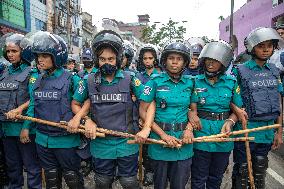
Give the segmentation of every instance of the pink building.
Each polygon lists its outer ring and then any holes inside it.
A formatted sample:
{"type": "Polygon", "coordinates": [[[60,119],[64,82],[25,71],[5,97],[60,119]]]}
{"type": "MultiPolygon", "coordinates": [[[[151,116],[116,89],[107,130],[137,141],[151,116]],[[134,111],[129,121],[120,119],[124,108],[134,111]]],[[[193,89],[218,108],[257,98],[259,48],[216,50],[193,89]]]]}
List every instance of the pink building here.
{"type": "MultiPolygon", "coordinates": [[[[233,32],[237,47],[236,46],[235,53],[237,55],[245,50],[243,43],[245,37],[254,29],[258,27],[272,27],[276,25],[277,20],[284,19],[284,5],[283,0],[250,0],[238,10],[234,13],[233,20],[233,32]]],[[[220,22],[219,27],[220,35],[220,39],[224,40],[229,42],[230,30],[230,16],[224,20],[220,22]]]]}

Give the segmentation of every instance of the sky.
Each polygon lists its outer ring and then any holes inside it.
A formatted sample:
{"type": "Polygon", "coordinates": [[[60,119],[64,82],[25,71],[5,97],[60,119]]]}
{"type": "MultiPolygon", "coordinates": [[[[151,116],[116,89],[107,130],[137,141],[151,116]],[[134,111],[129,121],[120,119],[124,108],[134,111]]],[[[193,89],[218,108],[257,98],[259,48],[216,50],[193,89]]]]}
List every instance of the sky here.
{"type": "MultiPolygon", "coordinates": [[[[156,22],[163,23],[167,23],[170,17],[174,21],[180,22],[185,21],[182,25],[188,30],[184,38],[208,36],[208,38],[218,40],[219,38],[219,16],[228,17],[230,14],[230,8],[231,0],[138,0],[81,0],[83,12],[89,12],[93,17],[93,23],[100,28],[102,18],[109,18],[124,22],[125,23],[138,22],[138,18],[137,15],[144,14],[149,14],[150,18],[150,24],[156,22]]],[[[235,11],[245,4],[247,0],[234,0],[234,11],[235,11]]]]}

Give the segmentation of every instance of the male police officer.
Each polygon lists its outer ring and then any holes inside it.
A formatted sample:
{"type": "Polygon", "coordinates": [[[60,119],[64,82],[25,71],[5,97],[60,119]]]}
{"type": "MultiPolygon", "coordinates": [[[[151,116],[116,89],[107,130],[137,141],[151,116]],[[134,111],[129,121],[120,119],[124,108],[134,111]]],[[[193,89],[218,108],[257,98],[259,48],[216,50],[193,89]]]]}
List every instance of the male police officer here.
{"type": "MultiPolygon", "coordinates": [[[[120,70],[123,56],[123,41],[117,33],[109,30],[103,30],[96,35],[93,41],[93,48],[95,60],[95,65],[99,70],[94,74],[89,74],[87,79],[84,84],[84,90],[77,92],[72,103],[72,108],[78,108],[89,97],[89,107],[85,109],[86,102],[82,109],[76,115],[78,121],[88,113],[88,108],[90,108],[91,119],[87,119],[85,124],[88,137],[94,137],[96,126],[93,121],[100,127],[113,130],[133,133],[138,129],[133,127],[133,102],[131,96],[132,92],[139,98],[139,92],[143,90],[143,86],[140,80],[136,78],[132,72],[127,72],[120,70]]],[[[133,145],[127,144],[127,139],[108,136],[104,138],[96,138],[96,140],[92,140],[90,149],[93,157],[95,176],[96,188],[101,189],[107,189],[111,187],[115,175],[119,177],[120,182],[123,188],[128,189],[138,189],[137,175],[138,145],[133,145]]],[[[76,129],[78,125],[71,125],[76,129]]]]}
{"type": "Polygon", "coordinates": [[[82,62],[84,65],[84,69],[78,72],[78,74],[82,79],[87,75],[90,73],[95,73],[97,70],[98,69],[94,66],[93,53],[91,48],[85,48],[84,50],[83,48],[82,58],[82,62]]]}
{"type": "MultiPolygon", "coordinates": [[[[280,96],[280,92],[283,91],[278,69],[276,68],[274,64],[269,64],[267,61],[272,54],[278,43],[281,39],[279,35],[274,29],[261,27],[251,31],[245,40],[245,46],[247,51],[252,57],[252,59],[237,67],[233,72],[237,77],[245,110],[247,111],[249,119],[247,127],[250,129],[275,123],[282,124],[282,118],[280,96]]],[[[278,148],[282,143],[282,126],[275,133],[273,130],[257,131],[248,135],[255,137],[254,142],[250,142],[250,148],[252,155],[252,164],[255,183],[256,188],[260,189],[265,188],[265,180],[266,170],[268,167],[268,153],[272,147],[274,149],[278,148]]],[[[233,188],[247,188],[248,183],[247,182],[247,167],[245,149],[245,144],[242,142],[235,142],[234,149],[234,157],[233,184],[233,188]]],[[[241,129],[240,124],[237,129],[241,129]]]]}

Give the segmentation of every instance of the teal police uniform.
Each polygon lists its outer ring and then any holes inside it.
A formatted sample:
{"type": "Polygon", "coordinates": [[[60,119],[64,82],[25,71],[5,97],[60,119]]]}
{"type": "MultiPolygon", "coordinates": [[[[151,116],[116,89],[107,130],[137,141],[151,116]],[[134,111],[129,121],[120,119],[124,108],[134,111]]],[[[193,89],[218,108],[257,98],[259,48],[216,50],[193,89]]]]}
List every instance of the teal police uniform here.
{"type": "MultiPolygon", "coordinates": [[[[50,148],[70,148],[74,147],[79,146],[80,142],[80,138],[78,134],[72,134],[64,136],[51,136],[41,133],[38,130],[36,133],[36,143],[42,146],[50,148]]],[[[82,81],[77,75],[73,75],[71,78],[71,83],[72,83],[69,90],[68,97],[71,103],[72,98],[74,93],[78,88],[82,87],[82,81]]],[[[29,107],[27,111],[27,116],[34,117],[34,102],[33,95],[31,95],[29,107]]],[[[30,81],[30,88],[32,94],[33,92],[33,85],[38,77],[38,73],[35,73],[31,76],[30,81]]],[[[57,68],[53,74],[48,77],[52,78],[57,78],[61,76],[63,72],[64,69],[60,68],[58,70],[57,68]]],[[[24,126],[24,127],[28,128],[32,126],[34,124],[30,122],[32,121],[25,121],[24,126]]]]}
{"type": "MultiPolygon", "coordinates": [[[[128,156],[134,154],[138,152],[138,145],[131,145],[127,144],[127,139],[115,137],[108,136],[104,138],[96,138],[96,140],[92,140],[91,143],[90,149],[92,156],[96,158],[107,159],[116,159],[120,157],[123,157],[128,156]]],[[[84,79],[82,90],[77,90],[74,95],[74,99],[78,102],[83,103],[88,97],[88,85],[87,81],[88,77],[87,75],[84,79]]],[[[140,80],[135,77],[133,73],[131,73],[131,88],[136,97],[140,96],[141,91],[143,91],[143,85],[142,85],[140,80]]],[[[101,85],[110,86],[116,84],[122,79],[124,78],[123,71],[119,70],[118,70],[115,75],[113,81],[109,83],[110,82],[106,81],[104,77],[101,77],[102,81],[101,85]]]]}
{"type": "MultiPolygon", "coordinates": [[[[19,142],[20,134],[23,129],[26,129],[22,121],[18,122],[6,121],[1,122],[4,137],[3,140],[3,145],[5,153],[6,159],[7,168],[7,172],[10,179],[9,187],[14,188],[22,187],[24,182],[23,171],[23,165],[27,169],[28,177],[28,186],[32,188],[42,188],[41,181],[41,177],[40,175],[41,169],[38,158],[36,154],[35,135],[35,129],[31,128],[29,130],[29,134],[30,142],[25,144],[19,142]]],[[[26,69],[30,69],[26,63],[22,63],[21,65],[15,68],[13,65],[10,65],[6,71],[10,74],[18,74],[22,73],[26,71],[26,69]]],[[[32,73],[31,69],[28,78],[32,73]]],[[[29,90],[27,83],[26,90],[29,90]]]]}
{"type": "MultiPolygon", "coordinates": [[[[274,138],[274,129],[260,131],[248,133],[248,136],[255,137],[254,141],[250,143],[250,148],[252,156],[252,162],[255,182],[257,187],[264,187],[265,170],[267,169],[268,165],[268,159],[267,157],[272,145],[274,138]]],[[[234,151],[233,155],[234,164],[232,176],[232,181],[234,186],[241,185],[248,185],[247,178],[247,169],[246,150],[244,142],[234,142],[234,151]]],[[[254,59],[244,62],[244,67],[252,72],[263,73],[273,73],[273,65],[265,63],[262,67],[258,65],[254,59]]],[[[248,120],[247,129],[257,128],[263,126],[271,125],[275,123],[275,120],[260,120],[256,121],[248,120]]],[[[233,72],[237,79],[240,86],[241,95],[244,90],[244,86],[240,84],[243,82],[239,72],[238,68],[234,68],[233,72]]],[[[275,78],[272,83],[275,84],[278,89],[277,90],[279,94],[283,92],[283,87],[279,75],[275,78]]],[[[240,130],[243,128],[239,122],[236,127],[235,126],[236,130],[240,130]]],[[[263,79],[258,75],[259,80],[263,79]]],[[[252,104],[246,104],[249,106],[253,106],[252,104]]],[[[242,96],[243,100],[244,102],[244,96],[242,96]]],[[[264,86],[268,86],[265,83],[264,86]]],[[[266,76],[266,74],[263,75],[266,76]]]]}
{"type": "MultiPolygon", "coordinates": [[[[254,132],[249,133],[249,137],[255,137],[254,143],[265,143],[270,144],[273,142],[274,136],[274,131],[270,129],[271,130],[267,130],[254,132]]],[[[264,69],[269,69],[270,71],[270,67],[271,65],[267,63],[262,67],[259,66],[255,61],[256,60],[250,60],[246,62],[245,61],[244,66],[245,66],[251,70],[259,71],[260,72],[264,69]]],[[[274,120],[266,121],[252,121],[248,120],[248,123],[247,128],[250,129],[268,125],[270,125],[274,124],[275,121],[274,120]]],[[[283,86],[280,77],[278,79],[278,92],[281,93],[283,92],[283,86]]],[[[238,72],[238,69],[234,68],[233,71],[233,73],[236,77],[238,81],[239,84],[240,82],[240,76],[238,72]]],[[[235,130],[241,130],[242,128],[241,124],[239,123],[238,123],[235,130]]],[[[240,90],[241,92],[243,87],[241,84],[240,86],[240,90]]]]}
{"type": "MultiPolygon", "coordinates": [[[[235,78],[233,76],[225,75],[221,75],[217,82],[215,84],[211,84],[208,80],[206,76],[204,74],[196,76],[195,82],[195,87],[194,92],[192,98],[192,102],[197,103],[197,107],[198,111],[212,112],[215,113],[230,112],[230,102],[234,103],[236,106],[241,107],[242,103],[239,86],[238,85],[235,78]]],[[[225,120],[211,120],[200,118],[202,127],[201,131],[194,131],[194,135],[197,139],[197,137],[215,135],[220,133],[225,120]]],[[[209,152],[230,152],[233,148],[233,142],[227,142],[225,143],[195,143],[193,148],[209,152]]]]}
{"type": "MultiPolygon", "coordinates": [[[[163,123],[172,124],[183,123],[187,124],[188,120],[188,110],[191,100],[191,96],[193,89],[193,82],[190,76],[182,75],[180,81],[177,83],[173,82],[167,73],[163,73],[154,76],[145,86],[144,91],[140,97],[140,100],[149,103],[155,100],[156,104],[155,123],[163,123]]],[[[192,144],[183,145],[180,149],[165,148],[160,145],[149,145],[148,151],[150,158],[155,160],[172,161],[184,160],[192,157],[193,155],[192,144]]],[[[166,131],[167,134],[175,137],[180,139],[182,137],[183,131],[168,130],[170,131],[166,131]]],[[[151,131],[150,137],[156,139],[161,139],[156,133],[152,132],[151,131]]]]}

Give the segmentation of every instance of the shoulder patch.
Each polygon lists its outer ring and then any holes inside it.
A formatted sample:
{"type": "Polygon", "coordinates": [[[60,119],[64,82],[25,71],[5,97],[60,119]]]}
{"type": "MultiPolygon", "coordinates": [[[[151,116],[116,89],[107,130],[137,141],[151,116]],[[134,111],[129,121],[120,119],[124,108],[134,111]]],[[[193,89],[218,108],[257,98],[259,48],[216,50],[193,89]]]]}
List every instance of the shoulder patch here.
{"type": "Polygon", "coordinates": [[[32,76],[31,78],[30,76],[29,83],[34,84],[36,80],[36,78],[32,76]]]}
{"type": "Polygon", "coordinates": [[[137,78],[135,78],[134,81],[135,86],[137,87],[141,85],[141,81],[137,78]]]}
{"type": "Polygon", "coordinates": [[[78,92],[79,94],[83,94],[83,92],[85,88],[82,80],[80,80],[79,83],[78,92]]]}
{"type": "Polygon", "coordinates": [[[143,91],[143,94],[146,95],[150,95],[150,93],[152,89],[151,87],[147,86],[146,85],[143,91]]]}
{"type": "Polygon", "coordinates": [[[240,94],[240,86],[238,85],[236,89],[236,93],[239,94],[240,94]]]}

